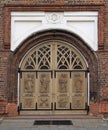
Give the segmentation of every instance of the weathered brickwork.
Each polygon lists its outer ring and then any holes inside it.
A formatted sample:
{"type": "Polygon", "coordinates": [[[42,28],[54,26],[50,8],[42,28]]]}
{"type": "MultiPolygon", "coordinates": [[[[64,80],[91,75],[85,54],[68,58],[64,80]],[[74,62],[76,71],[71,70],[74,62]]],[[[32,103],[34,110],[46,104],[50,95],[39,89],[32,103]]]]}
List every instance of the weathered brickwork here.
{"type": "Polygon", "coordinates": [[[3,46],[3,36],[4,38],[3,31],[3,9],[0,5],[0,50],[2,50],[3,46]]]}
{"type": "Polygon", "coordinates": [[[105,6],[106,4],[104,12],[105,15],[104,18],[104,43],[105,47],[103,48],[106,50],[108,50],[108,0],[105,0],[105,6]]]}
{"type": "MultiPolygon", "coordinates": [[[[21,50],[17,50],[19,51],[14,53],[10,51],[10,21],[10,13],[12,10],[15,11],[67,11],[98,11],[99,13],[98,26],[98,32],[99,30],[98,37],[98,46],[99,50],[96,52],[91,52],[91,50],[87,51],[87,47],[79,49],[81,50],[85,49],[85,52],[83,52],[90,65],[91,75],[90,79],[91,87],[90,91],[91,95],[90,106],[90,113],[95,114],[93,115],[98,115],[103,112],[104,113],[108,113],[107,106],[107,102],[103,101],[102,97],[103,89],[108,88],[108,0],[0,0],[0,98],[2,99],[2,103],[0,105],[1,106],[4,99],[5,105],[7,100],[8,100],[7,104],[7,108],[8,116],[15,116],[17,115],[17,105],[14,104],[17,103],[17,79],[18,65],[22,56],[23,56],[25,46],[20,47],[21,50]],[[12,111],[14,111],[14,114],[12,115],[12,111]],[[94,53],[96,57],[93,56],[94,53]]],[[[29,44],[25,40],[25,45],[29,44]]],[[[30,47],[29,45],[27,49],[29,49],[30,47]]],[[[30,39],[29,37],[28,42],[30,39]]],[[[51,34],[50,31],[49,34],[51,34]]]]}
{"type": "Polygon", "coordinates": [[[99,76],[100,78],[99,83],[101,87],[101,88],[108,87],[108,81],[105,79],[108,79],[108,52],[106,51],[107,52],[103,51],[98,53],[99,59],[99,76]]]}
{"type": "Polygon", "coordinates": [[[7,78],[7,73],[8,69],[7,71],[8,59],[8,52],[0,52],[0,92],[4,92],[2,93],[0,93],[1,96],[6,97],[5,92],[6,92],[7,80],[8,76],[7,78]]]}
{"type": "Polygon", "coordinates": [[[1,0],[1,4],[3,4],[10,5],[8,4],[18,5],[22,4],[23,5],[40,5],[38,4],[45,5],[52,5],[50,4],[55,5],[53,4],[58,5],[95,5],[99,4],[99,5],[104,3],[104,0],[1,0]]]}

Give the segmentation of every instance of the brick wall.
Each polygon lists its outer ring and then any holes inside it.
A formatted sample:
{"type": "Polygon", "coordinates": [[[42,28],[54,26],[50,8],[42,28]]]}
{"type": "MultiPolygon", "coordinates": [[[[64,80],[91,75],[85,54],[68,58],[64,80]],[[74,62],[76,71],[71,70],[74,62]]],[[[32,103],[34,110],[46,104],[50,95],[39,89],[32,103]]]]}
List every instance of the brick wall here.
{"type": "Polygon", "coordinates": [[[8,103],[7,106],[7,115],[10,117],[18,116],[17,109],[17,105],[14,103],[8,103]]]}
{"type": "Polygon", "coordinates": [[[3,9],[1,5],[0,6],[0,50],[2,50],[3,46],[3,25],[2,27],[3,21],[3,9]]]}
{"type": "MultiPolygon", "coordinates": [[[[108,86],[108,40],[108,0],[0,0],[0,94],[1,98],[7,98],[9,102],[13,102],[17,100],[17,96],[15,98],[15,95],[17,95],[16,89],[16,87],[17,75],[16,78],[15,80],[14,77],[16,75],[18,74],[14,72],[17,72],[17,66],[10,67],[11,63],[12,53],[8,50],[11,48],[7,47],[7,45],[8,44],[10,44],[10,38],[9,40],[10,34],[10,27],[7,26],[10,25],[9,19],[10,19],[8,12],[8,8],[7,11],[7,15],[6,13],[4,18],[4,8],[7,7],[14,7],[11,9],[14,9],[19,6],[20,6],[20,10],[24,10],[25,7],[29,7],[30,8],[25,10],[28,10],[26,11],[31,10],[30,6],[35,7],[39,10],[46,10],[46,5],[48,10],[53,10],[53,7],[50,8],[50,6],[54,6],[57,5],[59,10],[62,9],[70,10],[70,9],[74,8],[74,10],[82,10],[82,7],[86,12],[86,10],[90,9],[94,10],[99,9],[100,19],[101,19],[99,23],[100,32],[99,35],[99,51],[95,52],[97,53],[98,65],[98,75],[96,78],[94,73],[93,75],[96,79],[98,77],[97,81],[94,83],[92,84],[98,84],[97,87],[98,90],[100,90],[98,96],[99,100],[100,99],[101,91],[103,88],[107,88],[108,86]],[[10,79],[9,77],[9,74],[11,71],[12,75],[10,79]],[[102,6],[104,5],[105,2],[105,5],[103,9],[102,6]],[[4,22],[6,26],[4,27],[4,22]],[[7,32],[8,32],[6,35],[4,34],[7,32]],[[8,43],[4,43],[7,42],[9,42],[8,43]],[[79,6],[82,5],[84,6],[79,6]],[[104,12],[104,16],[103,14],[104,12]]],[[[96,114],[101,111],[100,109],[104,110],[104,105],[105,107],[107,102],[105,102],[99,108],[99,102],[95,104],[92,101],[90,109],[92,113],[96,114]]],[[[8,104],[9,112],[10,110],[10,115],[12,114],[11,112],[13,108],[16,112],[16,105],[14,104],[8,104]]],[[[94,91],[97,91],[93,89],[92,91],[96,92],[94,91]]],[[[17,113],[13,114],[16,115],[16,114],[17,113]]]]}
{"type": "Polygon", "coordinates": [[[108,0],[105,0],[105,9],[104,16],[105,14],[104,21],[104,46],[105,44],[104,49],[107,50],[108,50],[108,0]]]}
{"type": "Polygon", "coordinates": [[[53,4],[58,5],[88,5],[99,4],[99,5],[104,3],[104,0],[7,0],[9,1],[5,0],[1,0],[1,4],[5,4],[10,5],[8,4],[18,5],[22,5],[20,4],[25,5],[40,5],[38,4],[43,5],[55,5],[53,4]]]}
{"type": "Polygon", "coordinates": [[[103,51],[102,51],[98,52],[99,61],[98,59],[99,63],[99,75],[100,79],[99,80],[99,85],[100,83],[101,88],[108,87],[108,79],[107,81],[108,77],[108,52],[106,51],[107,52],[103,51]]]}
{"type": "Polygon", "coordinates": [[[5,99],[6,95],[6,91],[7,87],[6,89],[7,84],[7,80],[8,78],[7,74],[8,70],[7,65],[8,67],[8,60],[9,52],[2,52],[4,51],[0,52],[0,96],[4,97],[5,99]]]}

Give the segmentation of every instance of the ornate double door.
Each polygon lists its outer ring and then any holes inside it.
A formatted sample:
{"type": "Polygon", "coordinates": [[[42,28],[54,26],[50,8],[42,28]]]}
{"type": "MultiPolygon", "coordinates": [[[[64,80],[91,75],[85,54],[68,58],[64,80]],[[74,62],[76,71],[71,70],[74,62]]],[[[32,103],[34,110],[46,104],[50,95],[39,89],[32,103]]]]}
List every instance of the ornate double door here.
{"type": "Polygon", "coordinates": [[[27,53],[24,59],[23,59],[20,71],[20,89],[19,93],[20,101],[20,110],[26,113],[37,114],[65,114],[63,113],[69,114],[73,112],[73,113],[82,112],[86,111],[87,105],[87,75],[86,66],[85,62],[80,53],[73,48],[73,47],[62,41],[52,40],[54,41],[48,41],[37,46],[27,53]]]}

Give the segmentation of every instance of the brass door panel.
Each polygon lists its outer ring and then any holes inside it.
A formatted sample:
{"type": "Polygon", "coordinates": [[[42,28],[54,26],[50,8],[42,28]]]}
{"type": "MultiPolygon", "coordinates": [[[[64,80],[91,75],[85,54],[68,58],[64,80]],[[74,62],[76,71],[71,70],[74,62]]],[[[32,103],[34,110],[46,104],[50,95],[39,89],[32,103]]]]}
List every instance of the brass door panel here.
{"type": "Polygon", "coordinates": [[[47,72],[41,71],[43,72],[37,72],[37,95],[36,93],[37,97],[36,95],[37,99],[36,98],[37,105],[37,109],[51,109],[52,95],[52,85],[51,72],[47,72]]]}
{"type": "Polygon", "coordinates": [[[35,109],[35,102],[36,94],[35,96],[36,90],[36,83],[35,82],[36,78],[36,74],[33,72],[21,72],[21,84],[20,93],[21,97],[20,95],[20,101],[22,104],[22,109],[35,109]]]}
{"type": "Polygon", "coordinates": [[[73,72],[75,73],[71,73],[72,81],[72,102],[71,100],[72,105],[72,109],[85,109],[86,106],[85,106],[87,102],[87,87],[86,76],[85,72],[73,72]]]}
{"type": "Polygon", "coordinates": [[[70,109],[70,76],[69,72],[56,72],[56,77],[55,92],[55,97],[56,109],[70,109]]]}

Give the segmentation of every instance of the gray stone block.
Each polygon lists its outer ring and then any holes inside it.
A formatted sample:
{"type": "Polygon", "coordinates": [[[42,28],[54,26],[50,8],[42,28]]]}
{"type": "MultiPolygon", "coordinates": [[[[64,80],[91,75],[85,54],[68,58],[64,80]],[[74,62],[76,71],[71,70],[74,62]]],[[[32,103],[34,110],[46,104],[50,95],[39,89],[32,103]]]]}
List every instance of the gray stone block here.
{"type": "Polygon", "coordinates": [[[98,126],[98,129],[96,130],[108,130],[108,127],[106,126],[98,126]]]}
{"type": "Polygon", "coordinates": [[[40,129],[38,130],[50,130],[50,126],[49,125],[47,126],[42,125],[42,126],[37,127],[40,129]]]}
{"type": "Polygon", "coordinates": [[[48,129],[53,130],[60,130],[58,126],[50,126],[50,128],[48,129]]]}
{"type": "Polygon", "coordinates": [[[4,118],[0,118],[0,125],[2,123],[3,119],[4,118]]]}
{"type": "Polygon", "coordinates": [[[83,127],[82,127],[77,130],[89,130],[87,128],[83,127]]]}
{"type": "Polygon", "coordinates": [[[0,127],[0,130],[8,130],[8,128],[6,127],[0,127]]]}
{"type": "Polygon", "coordinates": [[[21,128],[19,127],[9,127],[8,130],[21,130],[21,128]]]}
{"type": "Polygon", "coordinates": [[[86,130],[97,130],[97,127],[88,127],[88,129],[86,130]]]}
{"type": "Polygon", "coordinates": [[[39,128],[33,127],[35,128],[31,128],[30,130],[41,130],[39,128]]]}
{"type": "Polygon", "coordinates": [[[68,130],[80,130],[76,127],[69,127],[68,130]]]}
{"type": "Polygon", "coordinates": [[[59,130],[68,130],[69,127],[67,126],[61,126],[60,125],[59,130]]]}
{"type": "MultiPolygon", "coordinates": [[[[30,128],[24,127],[26,128],[22,127],[21,126],[20,130],[31,130],[31,128],[30,128]]],[[[17,130],[16,128],[15,130],[17,130]]]]}

